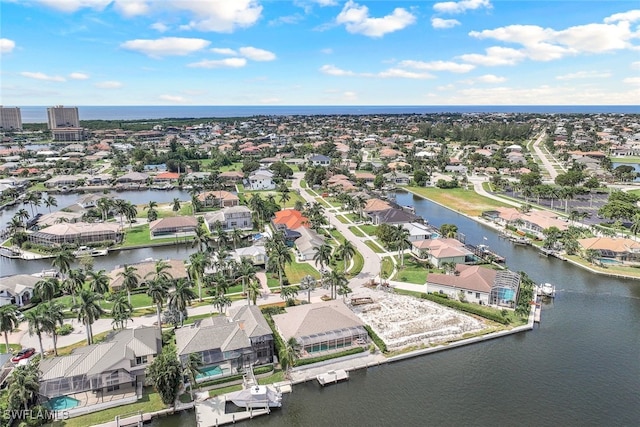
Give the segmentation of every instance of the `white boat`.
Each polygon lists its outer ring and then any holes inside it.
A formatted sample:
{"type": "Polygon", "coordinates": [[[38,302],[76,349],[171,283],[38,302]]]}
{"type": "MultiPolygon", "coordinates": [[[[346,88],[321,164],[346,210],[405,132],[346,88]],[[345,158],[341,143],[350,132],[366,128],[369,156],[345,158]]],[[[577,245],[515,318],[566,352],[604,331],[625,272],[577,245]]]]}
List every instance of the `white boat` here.
{"type": "Polygon", "coordinates": [[[108,254],[108,249],[97,249],[85,246],[80,246],[77,250],[72,252],[75,257],[91,256],[94,257],[100,256],[104,256],[108,254]]]}
{"type": "Polygon", "coordinates": [[[554,285],[549,283],[544,283],[539,286],[539,291],[542,296],[553,297],[555,296],[555,292],[556,290],[554,285]]]}
{"type": "Polygon", "coordinates": [[[239,407],[244,408],[255,408],[278,407],[282,407],[282,394],[274,389],[264,385],[254,385],[250,387],[236,392],[227,394],[227,400],[229,400],[239,407]]]}
{"type": "Polygon", "coordinates": [[[349,376],[348,372],[342,369],[337,370],[332,370],[325,373],[317,375],[317,381],[323,386],[330,384],[336,383],[340,381],[348,380],[349,376]]]}

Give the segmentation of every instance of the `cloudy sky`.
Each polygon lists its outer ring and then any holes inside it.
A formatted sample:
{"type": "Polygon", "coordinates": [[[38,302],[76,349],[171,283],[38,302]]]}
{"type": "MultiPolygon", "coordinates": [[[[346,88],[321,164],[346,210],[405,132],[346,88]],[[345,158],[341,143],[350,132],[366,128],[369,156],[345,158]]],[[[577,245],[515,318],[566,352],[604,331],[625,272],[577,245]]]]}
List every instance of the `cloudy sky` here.
{"type": "Polygon", "coordinates": [[[6,106],[49,105],[528,105],[597,105],[640,104],[640,5],[638,1],[593,0],[571,1],[467,0],[439,2],[420,0],[389,1],[337,0],[2,0],[0,43],[1,65],[0,103],[6,106]]]}

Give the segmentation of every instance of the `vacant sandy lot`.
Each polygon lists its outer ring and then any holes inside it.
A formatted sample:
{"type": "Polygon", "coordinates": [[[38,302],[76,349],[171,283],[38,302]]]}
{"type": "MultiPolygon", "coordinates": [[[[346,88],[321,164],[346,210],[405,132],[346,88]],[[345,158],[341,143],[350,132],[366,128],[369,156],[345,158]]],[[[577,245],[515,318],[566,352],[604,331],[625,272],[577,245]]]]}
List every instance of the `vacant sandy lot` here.
{"type": "Polygon", "coordinates": [[[353,294],[351,298],[370,297],[375,301],[371,304],[358,305],[351,308],[362,321],[370,326],[387,345],[389,350],[396,350],[409,346],[426,345],[448,341],[461,338],[463,334],[483,329],[485,326],[483,322],[472,317],[429,301],[408,296],[373,290],[365,288],[360,288],[353,294]]]}

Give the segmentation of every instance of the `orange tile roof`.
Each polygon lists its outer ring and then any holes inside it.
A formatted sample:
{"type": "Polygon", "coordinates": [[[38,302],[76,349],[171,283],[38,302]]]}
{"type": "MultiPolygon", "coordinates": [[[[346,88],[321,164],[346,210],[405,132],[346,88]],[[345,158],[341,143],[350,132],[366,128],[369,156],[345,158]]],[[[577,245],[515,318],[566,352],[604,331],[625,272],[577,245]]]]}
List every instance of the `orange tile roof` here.
{"type": "Polygon", "coordinates": [[[275,217],[273,220],[273,224],[285,225],[288,229],[293,230],[302,226],[308,227],[308,218],[304,217],[300,211],[293,209],[287,209],[276,212],[275,217]]]}

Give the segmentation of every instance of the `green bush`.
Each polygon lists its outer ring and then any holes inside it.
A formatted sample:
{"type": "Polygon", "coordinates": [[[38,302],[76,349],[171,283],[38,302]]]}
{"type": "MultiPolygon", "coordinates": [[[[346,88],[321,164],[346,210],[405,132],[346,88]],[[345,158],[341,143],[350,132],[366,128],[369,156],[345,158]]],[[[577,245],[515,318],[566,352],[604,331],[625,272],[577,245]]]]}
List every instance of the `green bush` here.
{"type": "Polygon", "coordinates": [[[254,367],[253,372],[256,376],[257,375],[268,373],[273,371],[274,369],[273,363],[268,365],[254,367]]]}
{"type": "Polygon", "coordinates": [[[320,362],[337,358],[360,353],[365,351],[365,348],[361,347],[355,347],[338,353],[328,354],[316,357],[311,358],[299,359],[295,362],[295,366],[302,366],[306,365],[320,362]]]}
{"type": "Polygon", "coordinates": [[[456,309],[465,312],[477,315],[504,325],[509,324],[509,319],[504,317],[498,312],[494,312],[494,311],[472,303],[464,303],[454,300],[446,299],[436,295],[438,294],[427,294],[423,293],[419,296],[423,299],[426,299],[448,307],[456,309]]]}
{"type": "Polygon", "coordinates": [[[63,324],[63,325],[57,328],[56,329],[56,333],[60,336],[65,336],[70,334],[74,329],[72,325],[68,324],[63,324]]]}
{"type": "Polygon", "coordinates": [[[204,382],[198,383],[198,387],[202,388],[220,384],[225,384],[225,383],[239,380],[243,379],[243,374],[236,374],[236,375],[219,378],[217,379],[204,382]]]}
{"type": "Polygon", "coordinates": [[[369,325],[364,325],[364,326],[372,340],[383,353],[384,353],[388,352],[387,347],[383,340],[375,333],[369,325]]]}

